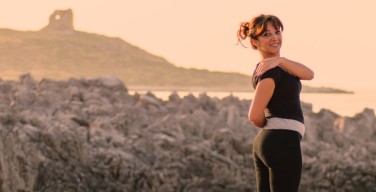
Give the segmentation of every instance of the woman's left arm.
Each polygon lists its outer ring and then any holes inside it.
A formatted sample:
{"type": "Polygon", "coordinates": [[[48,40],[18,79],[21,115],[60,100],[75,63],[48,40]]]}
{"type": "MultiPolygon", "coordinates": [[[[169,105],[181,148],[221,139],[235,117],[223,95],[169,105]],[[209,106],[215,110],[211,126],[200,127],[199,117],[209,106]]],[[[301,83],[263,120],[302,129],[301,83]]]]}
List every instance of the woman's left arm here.
{"type": "Polygon", "coordinates": [[[281,67],[297,77],[302,80],[312,80],[314,77],[314,73],[311,69],[304,65],[295,61],[293,61],[283,57],[279,57],[279,64],[281,67]]]}
{"type": "Polygon", "coordinates": [[[290,73],[298,77],[299,79],[304,80],[312,80],[314,77],[314,73],[311,69],[304,65],[295,61],[293,61],[283,57],[271,57],[273,58],[268,58],[261,61],[258,68],[257,67],[256,75],[260,75],[264,73],[270,69],[279,66],[281,67],[290,73]]]}

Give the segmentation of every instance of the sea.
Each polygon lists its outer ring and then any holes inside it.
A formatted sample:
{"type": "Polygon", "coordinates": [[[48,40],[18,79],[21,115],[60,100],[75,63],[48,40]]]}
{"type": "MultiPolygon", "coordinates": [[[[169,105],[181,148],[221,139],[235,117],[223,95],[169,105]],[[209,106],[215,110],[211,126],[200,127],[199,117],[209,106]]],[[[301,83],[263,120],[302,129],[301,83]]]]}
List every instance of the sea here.
{"type": "MultiPolygon", "coordinates": [[[[352,117],[361,112],[366,108],[376,111],[376,92],[358,92],[351,94],[325,93],[301,93],[301,102],[308,103],[312,104],[313,110],[314,112],[318,112],[322,109],[326,109],[338,114],[342,116],[352,117]]],[[[231,95],[237,97],[241,99],[251,100],[254,96],[254,92],[205,92],[208,96],[212,97],[216,97],[220,99],[231,95]]],[[[151,91],[155,96],[163,100],[168,100],[168,97],[173,93],[170,91],[151,91]]],[[[196,92],[178,91],[177,94],[182,98],[187,95],[191,94],[197,97],[204,92],[196,92]]],[[[129,94],[145,94],[149,91],[129,91],[129,94]]]]}

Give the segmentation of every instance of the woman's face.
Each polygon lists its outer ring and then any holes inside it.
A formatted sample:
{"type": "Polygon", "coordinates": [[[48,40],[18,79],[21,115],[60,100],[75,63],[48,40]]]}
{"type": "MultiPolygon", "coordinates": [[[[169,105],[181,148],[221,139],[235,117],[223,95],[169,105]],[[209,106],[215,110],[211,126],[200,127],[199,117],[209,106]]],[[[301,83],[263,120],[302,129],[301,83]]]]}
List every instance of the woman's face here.
{"type": "Polygon", "coordinates": [[[279,29],[275,29],[271,23],[267,23],[267,28],[265,32],[259,36],[257,40],[251,39],[251,43],[257,47],[257,51],[258,49],[264,57],[270,57],[279,56],[280,50],[282,43],[282,33],[279,29]]]}

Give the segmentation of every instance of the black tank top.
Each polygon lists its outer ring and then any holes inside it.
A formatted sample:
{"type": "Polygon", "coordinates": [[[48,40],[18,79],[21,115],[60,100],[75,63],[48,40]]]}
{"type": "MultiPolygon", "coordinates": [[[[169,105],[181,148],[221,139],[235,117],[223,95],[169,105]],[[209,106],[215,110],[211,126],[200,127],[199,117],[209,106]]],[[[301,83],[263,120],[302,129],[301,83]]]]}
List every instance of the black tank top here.
{"type": "Polygon", "coordinates": [[[257,83],[266,78],[272,78],[275,83],[275,88],[272,96],[265,110],[265,116],[268,120],[268,118],[276,117],[296,120],[304,124],[304,119],[301,107],[300,98],[300,94],[302,86],[299,78],[285,71],[285,70],[278,66],[269,70],[260,76],[253,75],[252,79],[253,81],[253,87],[256,88],[257,83]]]}

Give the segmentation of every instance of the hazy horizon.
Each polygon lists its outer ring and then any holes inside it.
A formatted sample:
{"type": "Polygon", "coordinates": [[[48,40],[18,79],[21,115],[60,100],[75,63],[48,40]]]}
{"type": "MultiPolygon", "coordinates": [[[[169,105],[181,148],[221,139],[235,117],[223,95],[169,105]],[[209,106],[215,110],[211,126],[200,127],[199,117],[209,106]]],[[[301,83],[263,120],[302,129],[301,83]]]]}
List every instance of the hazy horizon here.
{"type": "Polygon", "coordinates": [[[375,30],[371,25],[372,18],[376,17],[370,2],[345,2],[337,0],[332,1],[298,2],[287,0],[279,2],[267,1],[254,2],[243,0],[229,2],[203,1],[193,0],[188,2],[176,0],[146,1],[115,0],[107,2],[101,1],[86,3],[82,1],[78,2],[71,0],[42,0],[30,2],[15,0],[0,8],[0,28],[7,28],[24,31],[36,31],[46,26],[50,15],[56,10],[72,9],[74,16],[74,25],[76,30],[100,34],[112,37],[119,37],[125,41],[143,49],[152,54],[160,56],[177,66],[189,68],[207,69],[213,71],[235,72],[250,74],[259,59],[258,52],[249,48],[245,48],[236,45],[236,33],[240,22],[249,21],[252,17],[261,13],[276,15],[281,19],[285,26],[282,56],[298,61],[311,67],[315,72],[315,79],[311,81],[304,81],[303,84],[318,87],[333,87],[353,91],[376,91],[376,82],[368,79],[374,74],[374,70],[371,46],[376,43],[376,37],[372,35],[375,30]]]}

